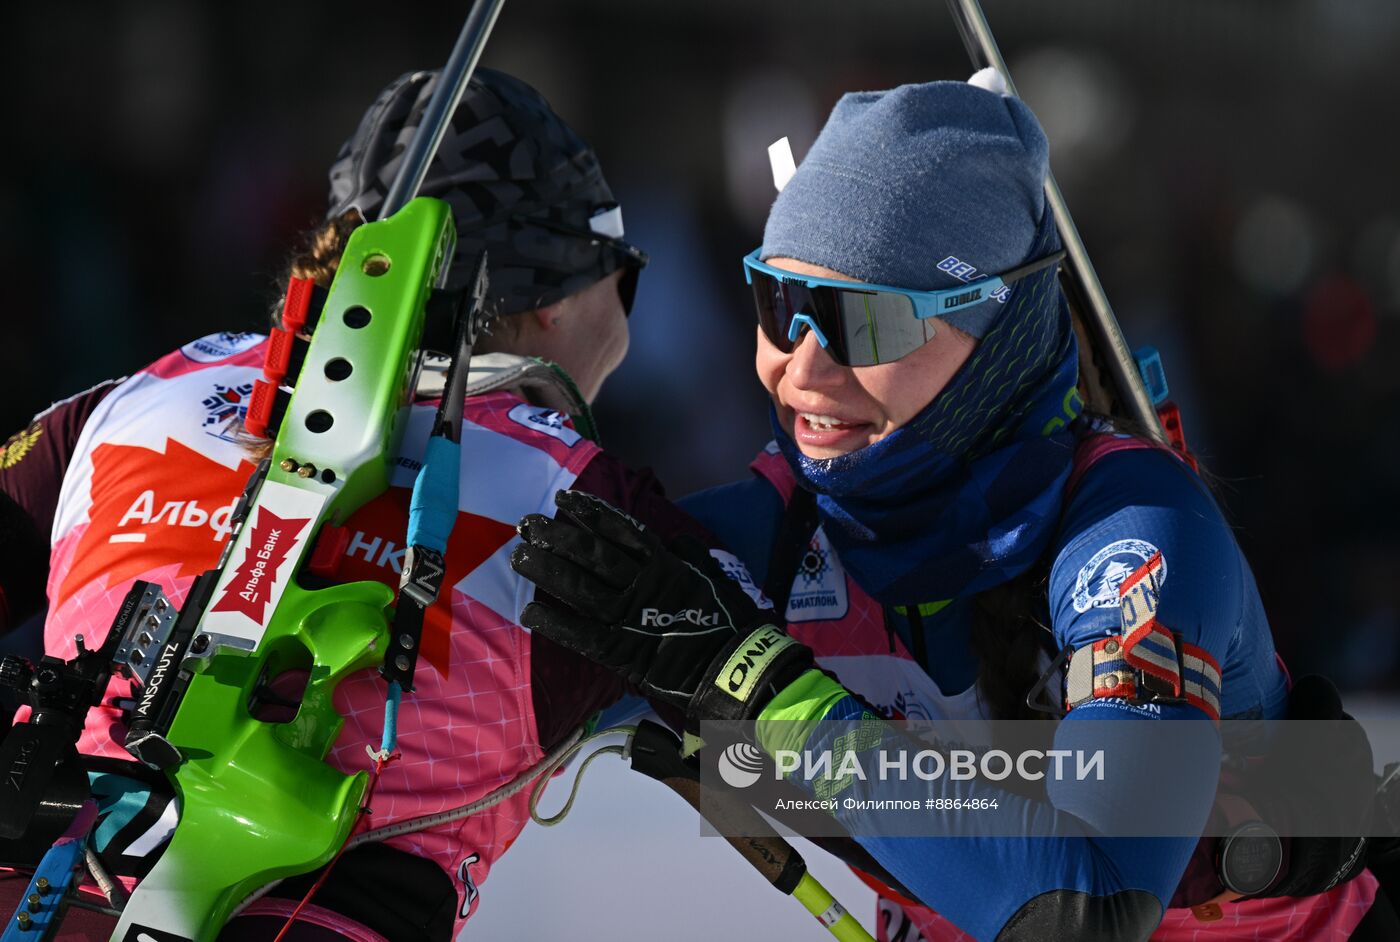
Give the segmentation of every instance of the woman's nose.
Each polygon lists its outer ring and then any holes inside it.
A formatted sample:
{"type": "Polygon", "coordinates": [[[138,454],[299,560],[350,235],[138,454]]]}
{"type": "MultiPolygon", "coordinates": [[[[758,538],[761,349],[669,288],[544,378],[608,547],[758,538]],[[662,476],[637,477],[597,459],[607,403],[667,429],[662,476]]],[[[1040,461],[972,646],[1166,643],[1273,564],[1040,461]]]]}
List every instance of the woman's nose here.
{"type": "Polygon", "coordinates": [[[791,382],[799,387],[808,389],[827,388],[839,384],[846,369],[835,362],[822,345],[814,330],[804,330],[793,351],[786,371],[791,382]]]}

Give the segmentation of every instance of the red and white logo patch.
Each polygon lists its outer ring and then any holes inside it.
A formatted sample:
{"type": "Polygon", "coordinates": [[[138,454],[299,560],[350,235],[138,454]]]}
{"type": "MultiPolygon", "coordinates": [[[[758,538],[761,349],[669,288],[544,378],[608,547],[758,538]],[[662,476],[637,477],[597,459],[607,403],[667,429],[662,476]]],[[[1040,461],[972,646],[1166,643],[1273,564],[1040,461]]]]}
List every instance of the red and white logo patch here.
{"type": "Polygon", "coordinates": [[[215,564],[230,529],[229,520],[237,498],[255,467],[245,459],[232,469],[172,439],[167,439],[162,452],[145,447],[104,443],[92,450],[89,517],[69,568],[51,598],[54,609],[60,608],[85,587],[94,584],[116,588],[132,578],[146,578],[163,567],[178,565],[178,576],[192,578],[215,564]]]}
{"type": "Polygon", "coordinates": [[[261,506],[256,509],[251,525],[251,534],[244,548],[243,560],[235,567],[231,580],[223,587],[223,594],[211,608],[211,612],[240,612],[259,624],[263,624],[267,603],[272,599],[279,572],[291,548],[295,546],[310,522],[310,518],[286,519],[261,506]]]}
{"type": "Polygon", "coordinates": [[[235,547],[214,591],[214,602],[201,620],[200,630],[240,639],[255,649],[265,633],[267,623],[303,554],[309,547],[310,537],[330,496],[268,480],[261,487],[253,514],[240,532],[235,547]]]}

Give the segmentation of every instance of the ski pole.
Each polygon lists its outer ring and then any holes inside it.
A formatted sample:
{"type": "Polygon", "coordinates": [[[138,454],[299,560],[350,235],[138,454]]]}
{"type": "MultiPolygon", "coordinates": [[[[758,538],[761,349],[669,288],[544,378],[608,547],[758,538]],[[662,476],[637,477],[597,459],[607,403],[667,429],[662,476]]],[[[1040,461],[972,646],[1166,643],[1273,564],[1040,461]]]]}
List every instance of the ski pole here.
{"type": "MultiPolygon", "coordinates": [[[[1162,444],[1170,444],[1140,374],[1053,174],[1049,173],[1045,183],[1045,193],[1066,252],[1063,284],[1072,308],[1084,323],[1095,351],[1103,355],[1122,411],[1150,436],[1162,444]]],[[[978,0],[946,0],[971,61],[978,68],[993,67],[1004,77],[1008,92],[1018,97],[1013,81],[978,0]]]]}
{"type": "Polygon", "coordinates": [[[748,804],[727,796],[707,794],[702,807],[700,781],[695,767],[681,758],[679,739],[667,729],[651,721],[641,721],[631,743],[631,768],[665,784],[684,799],[704,818],[774,887],[795,899],[841,942],[874,942],[859,922],[809,873],[801,855],[748,804]]]}
{"type": "Polygon", "coordinates": [[[421,186],[457,106],[463,95],[505,0],[479,0],[474,2],[424,113],[419,132],[415,134],[404,154],[402,163],[380,209],[380,219],[386,219],[413,199],[421,186]]]}

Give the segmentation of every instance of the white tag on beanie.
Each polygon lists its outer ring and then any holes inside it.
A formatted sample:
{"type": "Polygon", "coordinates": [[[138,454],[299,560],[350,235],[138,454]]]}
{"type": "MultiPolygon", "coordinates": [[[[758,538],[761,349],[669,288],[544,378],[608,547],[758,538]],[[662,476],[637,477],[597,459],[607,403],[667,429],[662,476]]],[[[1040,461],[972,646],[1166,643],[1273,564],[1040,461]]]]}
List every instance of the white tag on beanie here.
{"type": "Polygon", "coordinates": [[[796,171],[795,162],[788,137],[783,137],[767,147],[775,188],[780,192],[796,171]]]}
{"type": "Polygon", "coordinates": [[[616,239],[621,239],[624,235],[624,230],[620,205],[616,205],[609,208],[599,210],[589,219],[589,226],[592,232],[616,239]]]}
{"type": "Polygon", "coordinates": [[[1003,96],[1009,95],[1005,77],[995,68],[990,66],[980,70],[972,75],[967,83],[1003,96]]]}

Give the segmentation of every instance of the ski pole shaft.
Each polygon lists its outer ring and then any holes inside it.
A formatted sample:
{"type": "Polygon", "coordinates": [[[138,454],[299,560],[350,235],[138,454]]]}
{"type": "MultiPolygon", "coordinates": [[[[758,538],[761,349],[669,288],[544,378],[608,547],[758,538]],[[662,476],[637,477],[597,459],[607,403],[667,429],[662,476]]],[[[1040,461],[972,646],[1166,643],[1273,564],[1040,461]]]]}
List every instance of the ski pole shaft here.
{"type": "MultiPolygon", "coordinates": [[[[855,918],[809,873],[805,873],[791,894],[800,903],[840,942],[873,942],[870,936],[855,918]]],[[[776,838],[786,846],[786,841],[776,838]]]]}
{"type": "Polygon", "coordinates": [[[775,833],[752,807],[727,796],[708,794],[702,800],[700,783],[693,779],[673,777],[660,780],[683,798],[713,826],[723,834],[732,847],[777,889],[795,899],[840,942],[873,942],[872,938],[860,924],[807,869],[805,861],[800,854],[787,840],[775,833]]]}
{"type": "Polygon", "coordinates": [[[504,0],[475,0],[426,109],[420,127],[405,152],[401,166],[385,198],[379,218],[388,218],[415,197],[425,178],[429,167],[489,37],[504,0]]]}
{"type": "MultiPolygon", "coordinates": [[[[1046,176],[1045,192],[1066,252],[1063,266],[1067,276],[1065,286],[1071,304],[1083,320],[1092,341],[1104,358],[1123,413],[1153,438],[1166,445],[1167,439],[1127,344],[1052,172],[1046,176]]],[[[971,61],[976,68],[994,67],[1005,79],[1008,91],[1018,97],[1013,81],[978,0],[946,0],[971,61]]]]}
{"type": "Polygon", "coordinates": [[[678,739],[667,729],[649,721],[642,721],[632,741],[631,762],[634,769],[665,784],[678,794],[722,835],[776,889],[793,897],[840,942],[874,942],[859,922],[807,871],[806,862],[792,845],[774,831],[752,806],[731,796],[708,792],[703,796],[698,774],[693,765],[681,758],[678,739]]]}

